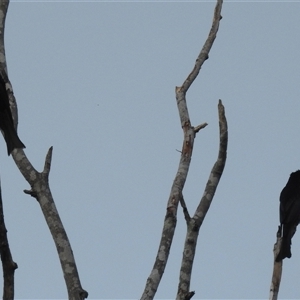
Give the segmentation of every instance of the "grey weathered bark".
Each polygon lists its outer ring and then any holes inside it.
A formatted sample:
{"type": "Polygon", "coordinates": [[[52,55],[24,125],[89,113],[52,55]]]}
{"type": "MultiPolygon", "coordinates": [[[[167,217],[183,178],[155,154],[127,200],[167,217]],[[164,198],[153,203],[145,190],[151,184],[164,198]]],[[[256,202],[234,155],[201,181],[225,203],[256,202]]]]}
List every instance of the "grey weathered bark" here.
{"type": "MultiPolygon", "coordinates": [[[[154,298],[156,292],[164,272],[167,262],[176,226],[177,218],[177,211],[179,202],[183,203],[182,191],[184,187],[188,172],[191,160],[195,136],[198,131],[206,126],[206,123],[195,127],[192,126],[190,121],[186,99],[186,94],[189,88],[198,75],[205,60],[208,59],[209,52],[216,37],[221,17],[222,0],[218,0],[215,9],[212,26],[207,39],[197,59],[193,70],[184,82],[182,86],[175,89],[180,120],[184,135],[180,161],[177,173],[175,177],[167,204],[167,209],[164,221],[162,233],[157,255],[151,272],[147,280],[146,285],[141,298],[143,300],[149,300],[154,298]]],[[[184,217],[189,218],[187,211],[184,217]]]]}
{"type": "MultiPolygon", "coordinates": [[[[12,151],[12,156],[18,168],[31,187],[31,191],[23,191],[26,193],[36,198],[41,208],[50,231],[54,240],[59,257],[66,284],[68,293],[68,298],[74,300],[81,300],[87,298],[88,294],[81,286],[80,280],[71,246],[57,210],[50,190],[48,179],[51,165],[52,151],[52,146],[46,156],[44,168],[43,172],[38,172],[29,161],[24,152],[23,149],[16,149],[12,151]]],[[[5,19],[9,3],[9,0],[1,0],[0,5],[0,71],[7,73],[4,43],[4,35],[5,19]]],[[[17,124],[17,107],[11,84],[8,81],[9,88],[8,90],[13,117],[15,122],[15,127],[17,124]]]]}
{"type": "MultiPolygon", "coordinates": [[[[227,152],[228,132],[224,106],[222,104],[221,100],[219,100],[218,108],[219,116],[220,138],[219,152],[217,160],[212,169],[203,195],[199,205],[198,206],[193,217],[188,219],[185,217],[187,223],[187,232],[185,241],[182,261],[179,280],[178,291],[176,299],[179,300],[184,300],[189,293],[192,270],[196,249],[198,236],[200,228],[207,213],[213,198],[225,166],[227,152]]],[[[185,216],[187,209],[183,206],[185,216]]]]}
{"type": "Polygon", "coordinates": [[[2,199],[1,182],[0,185],[0,252],[2,264],[4,284],[3,285],[3,295],[2,299],[9,300],[14,299],[14,275],[15,271],[18,267],[16,263],[13,261],[11,253],[7,236],[7,231],[4,220],[3,207],[2,199]]]}
{"type": "Polygon", "coordinates": [[[277,240],[275,244],[273,249],[274,259],[273,270],[272,279],[271,283],[270,290],[269,300],[277,300],[278,296],[281,279],[282,271],[282,267],[283,261],[277,262],[275,260],[280,250],[281,246],[282,239],[281,236],[281,230],[280,225],[277,232],[277,240]]]}

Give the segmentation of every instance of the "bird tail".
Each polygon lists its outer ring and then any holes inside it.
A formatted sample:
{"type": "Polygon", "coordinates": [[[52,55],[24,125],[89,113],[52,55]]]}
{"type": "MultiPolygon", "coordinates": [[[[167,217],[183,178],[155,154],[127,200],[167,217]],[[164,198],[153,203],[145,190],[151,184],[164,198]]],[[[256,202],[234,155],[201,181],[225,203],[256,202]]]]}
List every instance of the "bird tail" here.
{"type": "Polygon", "coordinates": [[[295,233],[296,229],[295,226],[293,226],[283,225],[283,232],[281,246],[280,250],[276,258],[276,262],[278,262],[284,259],[285,258],[291,258],[292,254],[291,255],[291,250],[292,238],[295,233]]]}
{"type": "Polygon", "coordinates": [[[276,258],[276,262],[282,261],[285,258],[290,258],[292,256],[291,251],[291,238],[286,237],[283,237],[282,240],[281,247],[279,252],[276,258]]]}
{"type": "Polygon", "coordinates": [[[13,127],[8,126],[4,131],[4,138],[6,142],[8,155],[10,155],[13,150],[17,148],[26,148],[25,146],[19,138],[17,134],[17,133],[13,127]]]}

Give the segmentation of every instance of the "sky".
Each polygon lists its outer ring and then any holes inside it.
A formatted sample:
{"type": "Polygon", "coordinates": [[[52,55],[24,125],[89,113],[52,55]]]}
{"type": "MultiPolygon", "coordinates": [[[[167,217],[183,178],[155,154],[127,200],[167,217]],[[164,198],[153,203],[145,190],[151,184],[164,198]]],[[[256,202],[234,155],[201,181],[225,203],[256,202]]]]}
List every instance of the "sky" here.
{"type": "MultiPolygon", "coordinates": [[[[53,1],[12,1],[9,7],[5,31],[5,46],[9,77],[18,103],[19,121],[18,133],[26,148],[25,153],[37,170],[42,170],[46,153],[50,146],[54,147],[50,177],[51,191],[72,246],[83,288],[89,292],[89,299],[138,299],[141,295],[155,259],[171,186],[178,167],[183,136],[175,98],[175,86],[180,86],[191,70],[210,29],[215,2],[133,1],[94,1],[89,2],[53,1]]],[[[224,1],[219,31],[209,57],[186,97],[192,126],[207,122],[208,126],[197,134],[188,178],[183,193],[191,215],[201,198],[208,176],[218,154],[219,131],[217,105],[220,98],[225,106],[229,132],[228,156],[224,172],[212,204],[200,230],[191,286],[196,293],[193,299],[268,299],[273,265],[273,247],[279,222],[279,195],[291,172],[300,169],[299,149],[300,77],[299,1],[224,1]]],[[[29,187],[11,157],[7,157],[4,139],[0,138],[0,170],[5,218],[13,259],[18,265],[15,275],[15,295],[17,299],[67,299],[67,293],[55,246],[37,201],[22,192],[29,187]]],[[[179,208],[176,231],[167,267],[156,295],[156,299],[175,299],[186,229],[183,213],[179,208]]],[[[300,232],[293,237],[292,258],[284,260],[279,298],[284,299],[299,298],[300,232]]]]}

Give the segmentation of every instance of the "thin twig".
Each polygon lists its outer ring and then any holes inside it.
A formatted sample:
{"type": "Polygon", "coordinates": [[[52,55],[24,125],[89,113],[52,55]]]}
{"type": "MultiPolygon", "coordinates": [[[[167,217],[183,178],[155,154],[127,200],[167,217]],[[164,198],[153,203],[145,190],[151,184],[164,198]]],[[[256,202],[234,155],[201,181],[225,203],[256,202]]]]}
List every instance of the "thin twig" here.
{"type": "Polygon", "coordinates": [[[189,224],[191,218],[190,217],[185,201],[183,195],[181,194],[180,198],[180,202],[181,206],[183,209],[184,216],[186,221],[187,225],[189,224]]]}
{"type": "Polygon", "coordinates": [[[189,300],[196,294],[194,293],[196,292],[192,291],[190,292],[185,296],[184,300],[189,300]]]}
{"type": "Polygon", "coordinates": [[[209,57],[209,53],[216,37],[219,27],[220,20],[222,19],[221,12],[223,0],[218,0],[216,5],[215,7],[213,19],[212,26],[207,39],[200,52],[196,60],[194,68],[190,74],[188,76],[182,86],[181,89],[186,92],[189,88],[198,75],[203,64],[209,57]]]}
{"type": "Polygon", "coordinates": [[[52,156],[53,151],[53,147],[51,146],[49,149],[45,159],[45,161],[43,173],[48,177],[49,177],[50,170],[51,166],[52,156]]]}
{"type": "Polygon", "coordinates": [[[195,127],[194,128],[194,132],[197,133],[202,129],[206,127],[208,124],[209,123],[204,123],[199,125],[195,127]]]}

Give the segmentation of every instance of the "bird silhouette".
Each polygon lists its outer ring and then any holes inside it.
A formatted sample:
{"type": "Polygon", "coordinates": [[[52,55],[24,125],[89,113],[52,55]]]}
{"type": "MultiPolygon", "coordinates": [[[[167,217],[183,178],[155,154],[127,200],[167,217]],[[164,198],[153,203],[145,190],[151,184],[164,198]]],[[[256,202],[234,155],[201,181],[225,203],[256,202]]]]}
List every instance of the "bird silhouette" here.
{"type": "Polygon", "coordinates": [[[283,189],[280,195],[280,226],[282,241],[280,250],[276,258],[277,263],[287,257],[288,258],[292,257],[291,250],[291,242],[294,235],[296,231],[297,226],[300,221],[300,169],[298,171],[291,173],[288,181],[286,185],[283,189]]]}

